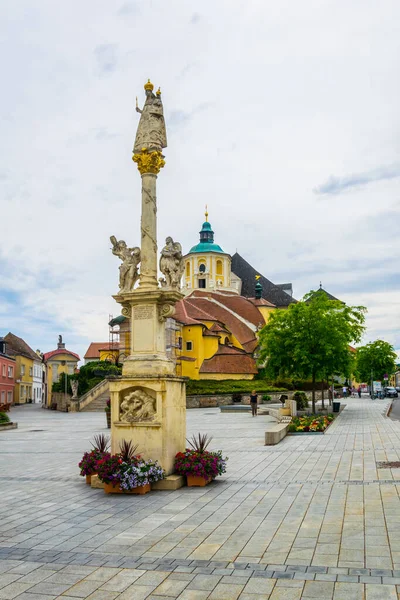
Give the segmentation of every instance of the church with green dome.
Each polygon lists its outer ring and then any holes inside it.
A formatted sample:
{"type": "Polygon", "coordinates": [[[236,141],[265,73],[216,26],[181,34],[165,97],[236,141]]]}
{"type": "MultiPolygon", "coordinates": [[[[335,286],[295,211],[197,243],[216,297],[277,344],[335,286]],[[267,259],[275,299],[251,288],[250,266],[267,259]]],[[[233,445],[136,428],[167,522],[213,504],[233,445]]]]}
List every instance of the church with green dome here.
{"type": "Polygon", "coordinates": [[[188,253],[184,256],[185,265],[185,269],[183,281],[183,291],[188,294],[197,289],[228,291],[240,294],[240,279],[231,272],[231,256],[225,252],[220,246],[214,242],[214,233],[208,218],[207,208],[205,214],[206,219],[201,228],[199,243],[192,247],[188,253]]]}

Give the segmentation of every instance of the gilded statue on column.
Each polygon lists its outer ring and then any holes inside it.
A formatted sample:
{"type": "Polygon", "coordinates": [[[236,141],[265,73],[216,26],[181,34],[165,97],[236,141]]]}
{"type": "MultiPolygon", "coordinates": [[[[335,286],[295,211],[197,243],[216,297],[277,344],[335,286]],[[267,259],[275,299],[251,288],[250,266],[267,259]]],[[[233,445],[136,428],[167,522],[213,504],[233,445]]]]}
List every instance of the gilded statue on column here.
{"type": "Polygon", "coordinates": [[[163,106],[161,98],[161,92],[159,88],[155,95],[153,92],[154,87],[152,83],[148,80],[144,87],[145,88],[146,98],[143,109],[140,109],[136,101],[136,111],[141,114],[133,150],[135,154],[145,151],[150,152],[156,151],[161,152],[163,148],[167,147],[167,140],[165,123],[163,113],[163,106]]]}

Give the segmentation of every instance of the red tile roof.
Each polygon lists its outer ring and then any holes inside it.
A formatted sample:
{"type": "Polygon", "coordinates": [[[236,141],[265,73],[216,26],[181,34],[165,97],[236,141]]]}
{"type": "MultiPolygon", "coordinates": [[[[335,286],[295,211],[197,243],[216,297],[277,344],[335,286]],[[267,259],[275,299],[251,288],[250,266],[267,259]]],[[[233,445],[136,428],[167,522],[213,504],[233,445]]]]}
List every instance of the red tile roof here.
{"type": "MultiPolygon", "coordinates": [[[[219,294],[199,295],[196,293],[185,298],[180,302],[184,303],[187,314],[193,319],[205,321],[206,320],[212,320],[221,324],[233,334],[247,352],[253,352],[257,345],[257,341],[254,330],[241,319],[245,319],[250,310],[246,310],[244,316],[237,306],[237,314],[220,303],[214,301],[213,296],[219,297],[219,294]],[[208,315],[208,317],[198,318],[199,311],[208,315]]],[[[264,324],[264,320],[258,310],[243,297],[244,303],[241,304],[240,308],[246,308],[250,307],[258,313],[257,319],[260,324],[264,324]]]]}
{"type": "Polygon", "coordinates": [[[235,347],[220,345],[216,354],[212,358],[204,360],[199,373],[220,374],[255,374],[258,372],[255,360],[248,354],[235,347]]]}
{"type": "Polygon", "coordinates": [[[100,350],[108,350],[106,351],[115,350],[119,350],[119,343],[115,343],[111,344],[110,342],[92,342],[89,346],[84,356],[85,359],[95,359],[99,360],[99,354],[100,350]]]}
{"type": "Polygon", "coordinates": [[[73,352],[66,349],[57,349],[43,354],[43,358],[46,363],[50,358],[52,358],[58,355],[65,354],[70,355],[77,359],[79,361],[81,360],[80,359],[79,355],[73,352]]]}

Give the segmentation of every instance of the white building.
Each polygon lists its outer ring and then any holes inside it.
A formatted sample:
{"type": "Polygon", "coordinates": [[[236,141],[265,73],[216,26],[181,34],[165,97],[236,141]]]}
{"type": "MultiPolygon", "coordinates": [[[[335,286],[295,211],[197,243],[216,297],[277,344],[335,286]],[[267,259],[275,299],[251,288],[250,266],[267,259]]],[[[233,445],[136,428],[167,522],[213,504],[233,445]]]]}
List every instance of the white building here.
{"type": "Polygon", "coordinates": [[[33,381],[32,390],[32,403],[41,403],[43,398],[43,364],[41,359],[38,355],[38,360],[33,360],[32,377],[32,383],[33,381]]]}

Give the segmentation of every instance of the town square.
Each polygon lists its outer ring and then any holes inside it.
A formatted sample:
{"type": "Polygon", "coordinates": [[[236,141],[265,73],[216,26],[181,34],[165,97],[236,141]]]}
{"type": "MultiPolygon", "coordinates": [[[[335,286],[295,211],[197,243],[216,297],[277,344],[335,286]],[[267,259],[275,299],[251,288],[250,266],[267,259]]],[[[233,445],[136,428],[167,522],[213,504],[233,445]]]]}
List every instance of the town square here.
{"type": "Polygon", "coordinates": [[[398,259],[399,169],[395,137],[398,115],[390,107],[398,85],[390,75],[400,55],[395,25],[400,8],[390,0],[384,14],[371,4],[266,2],[173,3],[124,1],[58,5],[47,0],[37,5],[25,1],[0,7],[6,89],[0,102],[4,128],[1,144],[2,242],[0,248],[0,600],[168,600],[400,600],[400,343],[398,259]],[[31,148],[25,171],[19,169],[27,144],[31,148]]]}

